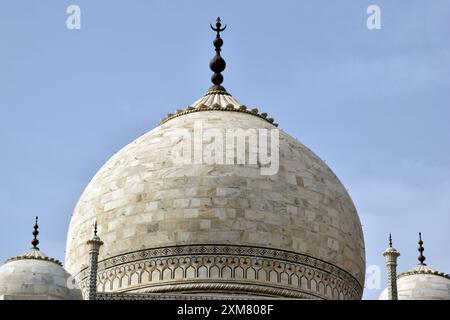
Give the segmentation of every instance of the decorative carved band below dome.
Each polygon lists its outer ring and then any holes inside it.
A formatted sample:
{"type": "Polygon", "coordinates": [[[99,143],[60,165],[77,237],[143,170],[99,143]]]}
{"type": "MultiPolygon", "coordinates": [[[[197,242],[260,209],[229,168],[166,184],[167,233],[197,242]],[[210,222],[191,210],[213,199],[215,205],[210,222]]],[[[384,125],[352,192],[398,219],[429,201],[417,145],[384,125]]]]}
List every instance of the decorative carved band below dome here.
{"type": "MultiPolygon", "coordinates": [[[[167,294],[155,293],[150,294],[148,293],[97,293],[97,300],[236,300],[236,297],[232,295],[227,296],[225,295],[218,295],[214,296],[212,295],[193,295],[175,294],[171,293],[167,294]]],[[[239,297],[239,300],[248,300],[252,299],[252,297],[239,297]]]]}
{"type": "MultiPolygon", "coordinates": [[[[353,276],[340,268],[324,261],[309,256],[287,251],[259,247],[228,245],[190,245],[157,248],[137,251],[99,261],[97,292],[168,293],[202,294],[214,292],[230,293],[243,295],[308,299],[360,299],[362,295],[362,287],[353,276]]],[[[88,269],[84,268],[76,277],[82,290],[86,290],[88,269]]]]}

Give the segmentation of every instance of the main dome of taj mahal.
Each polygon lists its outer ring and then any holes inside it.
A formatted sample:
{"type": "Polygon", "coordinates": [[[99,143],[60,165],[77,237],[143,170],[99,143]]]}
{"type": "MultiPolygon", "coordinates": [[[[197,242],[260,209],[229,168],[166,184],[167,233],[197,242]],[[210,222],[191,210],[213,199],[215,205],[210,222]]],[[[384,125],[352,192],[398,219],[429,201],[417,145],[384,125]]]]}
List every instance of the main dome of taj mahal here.
{"type": "Polygon", "coordinates": [[[196,164],[174,165],[169,154],[176,144],[170,137],[170,133],[183,127],[193,134],[195,123],[202,120],[204,131],[211,128],[222,131],[232,128],[248,129],[257,128],[271,129],[275,126],[257,115],[226,108],[220,93],[206,93],[224,110],[210,110],[213,105],[206,105],[205,110],[185,114],[164,123],[122,149],[103,166],[88,185],[75,208],[68,234],[66,256],[67,269],[83,281],[88,259],[88,249],[84,243],[92,232],[92,226],[96,220],[104,245],[100,254],[100,291],[177,292],[191,293],[215,291],[261,295],[279,295],[289,297],[360,298],[364,279],[364,245],[361,227],[355,208],[345,189],[327,165],[306,147],[284,132],[280,132],[280,156],[278,173],[271,175],[261,175],[259,165],[196,164]]]}
{"type": "MultiPolygon", "coordinates": [[[[114,155],[97,173],[86,188],[76,206],[69,228],[66,252],[66,269],[79,280],[83,289],[87,277],[89,248],[84,244],[92,232],[92,226],[96,222],[104,244],[100,251],[98,269],[99,274],[98,291],[105,292],[212,294],[301,298],[342,299],[360,299],[364,285],[365,263],[364,243],[361,224],[352,201],[343,185],[327,165],[309,149],[283,131],[278,131],[277,124],[264,113],[241,104],[222,87],[222,72],[226,65],[219,52],[223,42],[218,31],[214,44],[217,52],[211,63],[213,86],[198,101],[163,118],[159,126],[135,140],[114,155]],[[225,137],[230,131],[252,133],[276,131],[278,137],[279,153],[276,171],[263,174],[264,165],[260,161],[239,163],[237,146],[221,139],[220,146],[233,154],[230,162],[205,160],[204,155],[213,143],[211,138],[204,138],[212,131],[225,137]],[[200,159],[180,163],[173,160],[173,151],[191,138],[192,149],[201,149],[200,159]],[[172,137],[179,132],[184,134],[180,137],[172,137]]],[[[247,157],[257,150],[246,150],[247,157]]],[[[219,20],[215,30],[222,30],[219,20]]]]}

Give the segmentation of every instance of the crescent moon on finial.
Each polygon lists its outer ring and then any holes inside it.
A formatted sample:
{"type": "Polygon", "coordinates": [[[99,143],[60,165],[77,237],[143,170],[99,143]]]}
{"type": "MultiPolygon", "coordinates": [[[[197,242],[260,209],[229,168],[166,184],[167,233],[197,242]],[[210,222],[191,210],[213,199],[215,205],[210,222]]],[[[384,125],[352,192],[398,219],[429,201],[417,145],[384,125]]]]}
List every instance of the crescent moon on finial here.
{"type": "Polygon", "coordinates": [[[220,32],[224,31],[226,29],[227,25],[223,26],[225,27],[219,29],[212,26],[212,24],[210,24],[210,26],[213,31],[220,32]]]}

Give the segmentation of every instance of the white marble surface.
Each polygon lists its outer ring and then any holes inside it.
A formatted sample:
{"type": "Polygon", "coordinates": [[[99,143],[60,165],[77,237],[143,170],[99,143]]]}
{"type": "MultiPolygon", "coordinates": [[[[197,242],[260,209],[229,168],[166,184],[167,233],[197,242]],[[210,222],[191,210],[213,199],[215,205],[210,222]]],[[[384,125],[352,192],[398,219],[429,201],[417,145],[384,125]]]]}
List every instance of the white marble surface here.
{"type": "MultiPolygon", "coordinates": [[[[429,266],[420,264],[407,271],[399,274],[398,273],[397,280],[398,300],[450,300],[450,277],[448,273],[440,272],[429,266]]],[[[379,295],[379,300],[388,300],[388,292],[387,288],[379,295]]]]}
{"type": "Polygon", "coordinates": [[[149,248],[191,244],[216,244],[249,245],[279,249],[310,255],[340,267],[355,277],[363,286],[365,270],[365,256],[363,235],[360,221],[353,203],[346,190],[328,166],[305,146],[284,132],[280,132],[279,172],[271,176],[262,176],[258,165],[221,165],[213,164],[173,165],[169,153],[175,146],[168,135],[176,129],[185,128],[192,132],[196,121],[202,120],[204,129],[213,128],[223,131],[230,128],[255,129],[261,128],[276,129],[273,125],[261,118],[247,113],[219,111],[201,111],[177,117],[157,127],[126,146],[116,154],[98,171],[81,196],[75,208],[68,232],[66,254],[66,267],[75,276],[88,264],[88,248],[85,243],[92,233],[92,226],[97,219],[100,236],[105,243],[100,252],[99,260],[133,251],[149,248]]]}
{"type": "Polygon", "coordinates": [[[54,262],[45,260],[35,259],[24,259],[9,261],[0,267],[0,300],[82,300],[81,290],[75,288],[69,287],[68,282],[70,275],[60,266],[54,262]]]}

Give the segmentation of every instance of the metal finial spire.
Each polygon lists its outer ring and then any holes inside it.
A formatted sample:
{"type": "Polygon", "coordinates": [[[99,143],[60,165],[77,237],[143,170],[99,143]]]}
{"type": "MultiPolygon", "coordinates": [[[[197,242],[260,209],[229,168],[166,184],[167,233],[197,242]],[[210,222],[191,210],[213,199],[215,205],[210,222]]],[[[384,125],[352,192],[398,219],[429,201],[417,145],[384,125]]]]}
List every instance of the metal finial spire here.
{"type": "Polygon", "coordinates": [[[214,73],[211,78],[213,85],[210,89],[211,90],[226,91],[221,85],[223,81],[223,77],[221,73],[225,70],[226,64],[224,60],[220,55],[222,44],[223,46],[223,41],[220,36],[220,32],[224,31],[227,27],[226,25],[222,28],[221,20],[219,16],[216,21],[215,27],[210,25],[212,30],[217,32],[216,37],[213,42],[215,48],[216,54],[210,62],[210,68],[214,73]]]}
{"type": "Polygon", "coordinates": [[[37,238],[38,233],[39,235],[38,226],[38,218],[36,215],[34,229],[32,233],[34,237],[34,238],[31,242],[32,246],[33,244],[33,249],[35,249],[39,250],[40,249],[36,246],[39,244],[39,240],[37,238]]]}
{"type": "Polygon", "coordinates": [[[393,248],[392,247],[392,240],[391,233],[389,233],[389,247],[393,248]]]}
{"type": "Polygon", "coordinates": [[[423,244],[423,242],[421,236],[421,232],[419,232],[419,240],[418,244],[419,244],[418,250],[420,253],[418,260],[420,261],[420,265],[427,265],[424,262],[426,259],[424,255],[423,254],[424,249],[423,244]]]}
{"type": "Polygon", "coordinates": [[[94,228],[94,236],[97,236],[97,221],[95,221],[94,228]]]}

